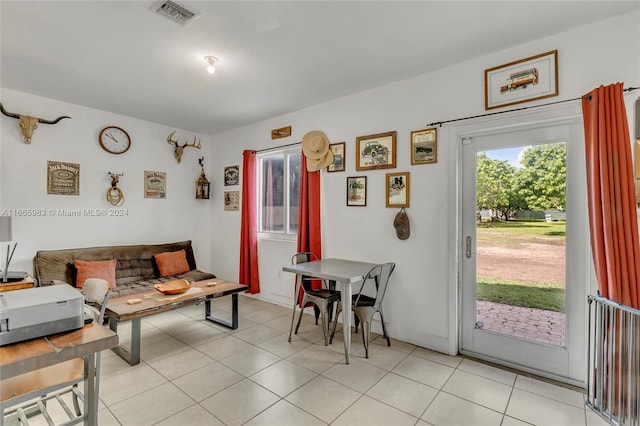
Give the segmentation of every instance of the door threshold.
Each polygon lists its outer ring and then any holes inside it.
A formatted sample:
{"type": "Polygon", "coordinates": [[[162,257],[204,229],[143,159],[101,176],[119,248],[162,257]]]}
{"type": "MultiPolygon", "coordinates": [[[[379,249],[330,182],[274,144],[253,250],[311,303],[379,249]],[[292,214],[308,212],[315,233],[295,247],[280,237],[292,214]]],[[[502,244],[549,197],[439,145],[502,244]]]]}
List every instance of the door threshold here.
{"type": "Polygon", "coordinates": [[[540,371],[516,364],[512,363],[464,350],[460,350],[460,355],[467,359],[497,368],[520,375],[538,380],[586,394],[586,383],[572,379],[540,371]]]}

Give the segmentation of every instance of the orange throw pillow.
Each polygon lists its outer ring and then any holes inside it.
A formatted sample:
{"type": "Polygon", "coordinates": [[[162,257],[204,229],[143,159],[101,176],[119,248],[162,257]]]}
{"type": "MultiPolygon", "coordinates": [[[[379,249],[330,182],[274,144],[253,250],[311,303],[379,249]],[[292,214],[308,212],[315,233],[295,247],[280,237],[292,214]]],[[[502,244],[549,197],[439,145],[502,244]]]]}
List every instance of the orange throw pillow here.
{"type": "Polygon", "coordinates": [[[76,288],[82,288],[85,282],[89,278],[100,278],[105,280],[108,282],[111,289],[116,289],[116,274],[115,272],[117,259],[110,259],[112,260],[96,261],[91,261],[75,260],[74,264],[77,270],[76,283],[76,288]]]}
{"type": "Polygon", "coordinates": [[[189,272],[190,268],[186,258],[186,253],[184,249],[178,251],[166,252],[158,254],[154,256],[157,265],[161,276],[164,277],[176,275],[189,272]]]}

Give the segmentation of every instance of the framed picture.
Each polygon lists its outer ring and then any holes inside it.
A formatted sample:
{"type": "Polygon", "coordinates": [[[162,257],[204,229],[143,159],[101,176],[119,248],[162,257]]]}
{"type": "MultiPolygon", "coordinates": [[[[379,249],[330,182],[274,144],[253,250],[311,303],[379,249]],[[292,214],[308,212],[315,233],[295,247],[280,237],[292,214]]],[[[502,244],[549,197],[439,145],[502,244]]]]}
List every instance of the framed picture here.
{"type": "Polygon", "coordinates": [[[224,191],[224,211],[239,211],[239,191],[224,191]]]}
{"type": "Polygon", "coordinates": [[[157,198],[162,199],[166,198],[166,172],[148,171],[144,171],[144,198],[157,198]]]}
{"type": "Polygon", "coordinates": [[[239,165],[235,165],[233,166],[228,166],[224,168],[224,186],[238,185],[239,181],[239,165]]]}
{"type": "Polygon", "coordinates": [[[485,92],[485,109],[487,110],[550,97],[558,95],[558,50],[551,51],[484,70],[485,92]]]}
{"type": "Polygon", "coordinates": [[[352,177],[347,177],[347,206],[366,206],[367,184],[367,176],[354,176],[352,177]]]}
{"type": "Polygon", "coordinates": [[[60,195],[79,195],[79,182],[80,164],[54,161],[47,161],[47,194],[60,195]]]}
{"type": "Polygon", "coordinates": [[[402,172],[398,173],[390,173],[386,174],[386,207],[409,207],[410,201],[410,187],[409,172],[402,172]]]}
{"type": "Polygon", "coordinates": [[[390,132],[358,137],[356,139],[356,171],[366,170],[396,168],[396,131],[390,132]]]}
{"type": "Polygon", "coordinates": [[[341,143],[330,144],[329,146],[333,154],[333,163],[328,166],[327,169],[328,172],[332,172],[345,171],[345,142],[339,142],[341,143]]]}
{"type": "Polygon", "coordinates": [[[421,164],[437,163],[437,128],[429,128],[427,129],[419,130],[411,132],[411,165],[421,164]]]}

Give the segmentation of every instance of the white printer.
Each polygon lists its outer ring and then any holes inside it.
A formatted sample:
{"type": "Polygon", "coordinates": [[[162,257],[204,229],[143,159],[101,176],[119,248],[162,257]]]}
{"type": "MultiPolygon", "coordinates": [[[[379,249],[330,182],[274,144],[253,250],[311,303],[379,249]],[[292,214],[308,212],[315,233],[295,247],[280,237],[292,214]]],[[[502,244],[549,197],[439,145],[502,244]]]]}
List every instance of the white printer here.
{"type": "Polygon", "coordinates": [[[78,290],[70,286],[61,284],[27,289],[0,292],[0,346],[21,341],[80,328],[84,326],[84,317],[83,313],[84,297],[78,290]]]}

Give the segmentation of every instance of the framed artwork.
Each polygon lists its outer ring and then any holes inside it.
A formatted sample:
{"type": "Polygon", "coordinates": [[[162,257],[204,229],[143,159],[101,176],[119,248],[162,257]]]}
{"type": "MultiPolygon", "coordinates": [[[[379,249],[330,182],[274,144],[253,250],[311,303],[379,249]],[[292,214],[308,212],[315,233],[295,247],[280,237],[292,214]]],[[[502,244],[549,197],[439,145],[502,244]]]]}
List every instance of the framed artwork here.
{"type": "Polygon", "coordinates": [[[239,211],[239,191],[224,191],[224,211],[239,211]]]}
{"type": "Polygon", "coordinates": [[[333,163],[327,166],[327,172],[334,172],[345,171],[345,142],[339,142],[341,143],[330,144],[329,146],[333,154],[333,163]]]}
{"type": "Polygon", "coordinates": [[[398,173],[390,173],[386,174],[386,207],[409,207],[410,201],[410,182],[409,178],[410,174],[409,172],[402,172],[398,173]]]}
{"type": "Polygon", "coordinates": [[[47,161],[47,194],[60,195],[79,195],[79,181],[80,165],[75,163],[70,163],[54,161],[47,161]]]}
{"type": "Polygon", "coordinates": [[[429,128],[427,129],[419,130],[411,132],[411,164],[413,165],[420,164],[437,163],[437,128],[429,128]]]}
{"type": "Polygon", "coordinates": [[[144,198],[151,198],[166,199],[166,172],[148,171],[144,171],[144,198]]]}
{"type": "Polygon", "coordinates": [[[396,131],[390,132],[358,137],[356,139],[356,170],[360,171],[365,170],[396,168],[396,131]]]}
{"type": "Polygon", "coordinates": [[[484,70],[485,92],[485,110],[537,100],[558,95],[558,51],[554,50],[484,70]]]}
{"type": "Polygon", "coordinates": [[[239,165],[235,165],[233,166],[228,166],[224,168],[224,186],[238,185],[239,181],[239,165]]]}
{"type": "Polygon", "coordinates": [[[354,176],[352,177],[347,177],[347,206],[366,206],[367,184],[367,176],[354,176]]]}

